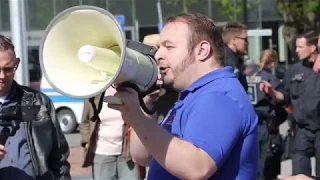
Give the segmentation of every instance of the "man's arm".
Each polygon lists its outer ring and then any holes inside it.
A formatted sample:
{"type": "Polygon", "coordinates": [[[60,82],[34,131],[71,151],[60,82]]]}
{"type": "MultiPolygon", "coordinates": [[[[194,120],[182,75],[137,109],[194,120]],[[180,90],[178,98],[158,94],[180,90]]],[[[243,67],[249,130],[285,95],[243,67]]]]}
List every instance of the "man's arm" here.
{"type": "Polygon", "coordinates": [[[261,91],[269,95],[275,102],[280,104],[282,105],[286,105],[290,104],[290,90],[291,74],[291,70],[289,70],[285,75],[285,79],[284,77],[283,82],[276,87],[273,87],[271,83],[266,81],[261,81],[260,88],[261,91]]]}
{"type": "Polygon", "coordinates": [[[276,102],[281,104],[282,105],[288,105],[290,102],[290,82],[291,74],[289,70],[285,75],[285,76],[282,83],[277,86],[271,88],[274,97],[273,98],[276,102]]]}
{"type": "MultiPolygon", "coordinates": [[[[142,166],[149,166],[150,163],[152,158],[151,154],[148,151],[139,138],[134,130],[135,129],[131,129],[130,140],[130,152],[133,162],[134,162],[142,166]]],[[[147,107],[151,109],[153,106],[153,102],[157,100],[155,98],[151,98],[147,96],[144,99],[145,102],[147,107]]],[[[144,113],[149,120],[150,121],[157,121],[157,112],[151,116],[145,113],[144,113]]]]}
{"type": "Polygon", "coordinates": [[[149,166],[152,158],[151,154],[148,151],[142,143],[140,139],[138,137],[134,129],[131,129],[130,142],[130,152],[133,162],[134,162],[142,166],[149,166]]]}
{"type": "Polygon", "coordinates": [[[236,104],[230,98],[220,95],[211,94],[203,95],[197,99],[187,119],[187,123],[183,132],[183,140],[172,135],[162,128],[155,122],[147,119],[142,119],[139,121],[134,121],[135,123],[131,125],[135,130],[139,138],[157,162],[168,171],[180,179],[207,179],[212,176],[223,163],[228,156],[240,136],[241,132],[240,126],[242,114],[236,104]]]}
{"type": "Polygon", "coordinates": [[[52,140],[53,138],[52,146],[52,150],[49,158],[48,161],[49,166],[53,172],[55,177],[56,178],[60,180],[69,180],[71,179],[70,174],[70,165],[68,161],[67,160],[69,156],[69,147],[64,135],[61,130],[61,128],[56,116],[55,109],[51,100],[48,101],[50,101],[47,106],[48,111],[50,114],[51,119],[53,124],[53,134],[52,140]]]}

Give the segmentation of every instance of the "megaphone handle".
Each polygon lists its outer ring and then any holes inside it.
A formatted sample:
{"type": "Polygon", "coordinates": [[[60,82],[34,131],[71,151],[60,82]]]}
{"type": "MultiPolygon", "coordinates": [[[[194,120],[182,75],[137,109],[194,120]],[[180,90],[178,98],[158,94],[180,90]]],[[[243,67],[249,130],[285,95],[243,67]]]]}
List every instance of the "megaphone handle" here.
{"type": "Polygon", "coordinates": [[[154,114],[157,110],[157,108],[156,104],[153,104],[153,108],[151,110],[149,109],[148,108],[145,104],[142,96],[139,94],[139,99],[141,107],[145,113],[149,114],[150,115],[154,114]]]}
{"type": "MultiPolygon", "coordinates": [[[[120,84],[121,87],[129,87],[137,91],[138,93],[140,105],[144,112],[150,115],[154,114],[156,112],[157,108],[156,104],[154,104],[153,108],[151,110],[149,109],[148,108],[144,102],[144,99],[143,101],[144,94],[142,94],[138,86],[135,84],[127,82],[120,84]]],[[[121,101],[120,98],[119,100],[121,101]]],[[[118,102],[117,100],[116,102],[118,102]]]]}

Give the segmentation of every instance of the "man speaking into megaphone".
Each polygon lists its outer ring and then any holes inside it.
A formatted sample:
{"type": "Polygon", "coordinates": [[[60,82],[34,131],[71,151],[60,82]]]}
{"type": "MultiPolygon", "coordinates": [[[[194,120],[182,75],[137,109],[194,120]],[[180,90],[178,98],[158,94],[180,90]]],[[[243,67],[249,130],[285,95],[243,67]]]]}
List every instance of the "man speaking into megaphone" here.
{"type": "Polygon", "coordinates": [[[224,46],[221,34],[212,20],[202,14],[183,14],[171,17],[167,21],[160,35],[159,46],[156,52],[153,48],[134,42],[126,40],[119,25],[111,14],[103,9],[90,6],[80,6],[67,9],[57,15],[47,28],[40,50],[40,62],[43,73],[51,86],[63,95],[75,98],[91,98],[103,92],[112,85],[118,89],[114,97],[105,99],[109,107],[121,112],[122,119],[133,128],[134,132],[131,136],[131,155],[136,162],[142,165],[150,165],[149,179],[242,179],[256,179],[258,163],[257,117],[249,98],[234,74],[231,67],[224,67],[224,46]],[[159,90],[152,92],[157,80],[159,71],[163,74],[164,84],[180,92],[179,99],[170,110],[166,117],[158,124],[150,118],[154,109],[153,105],[157,98],[159,90]],[[152,160],[147,162],[151,156],[152,160]]]}
{"type": "MultiPolygon", "coordinates": [[[[171,109],[166,117],[158,124],[141,110],[138,93],[133,89],[125,87],[118,87],[115,96],[121,99],[123,105],[108,104],[109,107],[121,112],[122,117],[134,130],[131,136],[131,155],[136,162],[142,165],[150,165],[148,179],[152,180],[175,179],[239,179],[244,180],[255,179],[257,175],[258,163],[257,117],[248,96],[232,71],[232,67],[224,67],[224,54],[222,37],[213,21],[201,14],[180,14],[167,19],[166,23],[160,35],[159,47],[155,55],[156,60],[166,85],[170,86],[180,92],[180,98],[171,109]],[[152,160],[148,161],[151,156],[152,160]]],[[[144,97],[146,105],[151,106],[156,99],[155,93],[144,97]]]]}

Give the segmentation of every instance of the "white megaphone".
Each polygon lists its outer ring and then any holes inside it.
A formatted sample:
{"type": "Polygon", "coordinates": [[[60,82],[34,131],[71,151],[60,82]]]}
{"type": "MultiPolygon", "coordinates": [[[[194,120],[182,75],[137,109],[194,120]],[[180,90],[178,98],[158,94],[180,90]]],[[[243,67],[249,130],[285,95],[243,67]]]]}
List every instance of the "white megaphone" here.
{"type": "MultiPolygon", "coordinates": [[[[74,98],[90,98],[102,93],[112,85],[116,86],[128,82],[137,86],[140,92],[145,92],[154,86],[158,76],[158,67],[152,56],[156,51],[154,47],[149,46],[136,42],[126,40],[123,32],[117,21],[112,14],[105,10],[94,6],[76,6],[65,10],[58,14],[50,23],[46,29],[40,49],[40,63],[43,75],[51,86],[58,92],[66,96],[74,98]]],[[[110,99],[109,103],[121,104],[122,102],[116,97],[110,99]]]]}

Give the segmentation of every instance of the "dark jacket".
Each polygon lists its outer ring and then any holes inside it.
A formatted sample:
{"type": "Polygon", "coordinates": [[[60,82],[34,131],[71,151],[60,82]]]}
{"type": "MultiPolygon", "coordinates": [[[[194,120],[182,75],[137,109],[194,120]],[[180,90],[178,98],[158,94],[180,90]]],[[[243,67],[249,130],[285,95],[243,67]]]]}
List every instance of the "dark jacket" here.
{"type": "Polygon", "coordinates": [[[224,64],[225,66],[229,66],[233,67],[234,72],[238,78],[238,79],[243,87],[247,93],[248,87],[245,73],[244,72],[245,68],[243,59],[231,50],[229,47],[225,46],[225,53],[224,64]]]}
{"type": "Polygon", "coordinates": [[[320,74],[313,71],[312,66],[314,66],[306,61],[299,61],[291,66],[286,73],[285,77],[283,81],[284,87],[282,90],[284,97],[285,103],[292,106],[293,110],[293,116],[298,126],[309,130],[314,132],[320,130],[320,74]]]}
{"type": "Polygon", "coordinates": [[[287,113],[285,109],[281,104],[277,104],[272,101],[271,97],[260,91],[259,86],[261,81],[263,80],[268,82],[277,90],[283,89],[283,85],[278,78],[274,75],[273,75],[271,70],[269,69],[263,69],[260,71],[257,69],[248,74],[248,81],[249,91],[248,91],[253,105],[259,118],[260,123],[269,119],[273,116],[276,118],[276,123],[272,122],[270,123],[274,123],[272,125],[276,127],[275,129],[287,119],[287,113]]]}
{"type": "Polygon", "coordinates": [[[166,93],[158,99],[157,104],[157,110],[158,120],[163,120],[164,118],[167,114],[174,104],[178,99],[179,97],[179,93],[171,88],[167,87],[163,87],[166,89],[166,93]]]}
{"type": "Polygon", "coordinates": [[[30,153],[31,159],[35,172],[36,180],[48,180],[52,179],[67,180],[71,179],[70,176],[70,165],[67,160],[69,156],[69,147],[64,135],[61,130],[59,123],[56,117],[55,109],[51,100],[44,94],[34,89],[19,85],[15,81],[12,87],[15,88],[14,96],[16,100],[20,101],[23,123],[25,123],[26,138],[30,153]]]}

